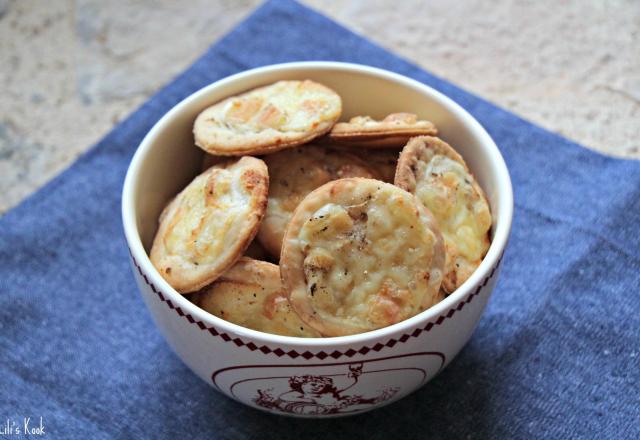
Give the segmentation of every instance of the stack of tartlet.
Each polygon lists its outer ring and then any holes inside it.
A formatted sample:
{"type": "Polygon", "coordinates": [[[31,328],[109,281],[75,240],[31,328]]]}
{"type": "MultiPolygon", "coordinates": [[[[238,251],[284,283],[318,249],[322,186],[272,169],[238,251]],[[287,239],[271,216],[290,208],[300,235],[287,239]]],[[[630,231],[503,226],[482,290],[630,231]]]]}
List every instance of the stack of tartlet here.
{"type": "Polygon", "coordinates": [[[462,158],[452,147],[438,137],[435,125],[410,113],[393,113],[380,120],[360,115],[341,123],[342,98],[323,84],[307,81],[282,81],[225,99],[202,111],[194,122],[195,144],[206,152],[201,173],[163,209],[150,255],[152,263],[171,286],[202,308],[223,319],[256,330],[288,336],[323,337],[360,333],[394,324],[426,310],[457,288],[474,272],[489,248],[492,219],[486,197],[462,158]]]}

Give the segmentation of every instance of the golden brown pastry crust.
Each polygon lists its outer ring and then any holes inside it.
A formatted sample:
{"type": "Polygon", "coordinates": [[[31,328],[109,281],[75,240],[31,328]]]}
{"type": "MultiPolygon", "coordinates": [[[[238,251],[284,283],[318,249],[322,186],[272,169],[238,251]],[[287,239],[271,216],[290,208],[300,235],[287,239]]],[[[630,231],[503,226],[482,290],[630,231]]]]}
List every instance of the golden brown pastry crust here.
{"type": "Polygon", "coordinates": [[[445,241],[447,256],[442,289],[447,293],[451,293],[466,281],[483,259],[490,245],[489,233],[492,222],[490,210],[485,194],[468,168],[464,160],[450,145],[436,137],[424,136],[411,139],[401,153],[396,173],[395,184],[415,195],[432,213],[437,220],[445,241]]]}
{"type": "Polygon", "coordinates": [[[348,178],[329,182],[307,195],[297,208],[285,234],[280,263],[283,284],[289,295],[290,303],[301,319],[325,336],[337,336],[359,333],[387,326],[404,320],[426,309],[442,299],[439,291],[442,278],[445,255],[443,240],[431,215],[411,194],[393,185],[372,179],[348,178]]]}
{"type": "Polygon", "coordinates": [[[251,157],[244,157],[213,166],[198,176],[181,192],[174,199],[163,212],[150,254],[151,261],[166,281],[179,292],[184,293],[195,291],[212,282],[232,265],[243,253],[255,235],[266,210],[268,187],[268,169],[262,160],[251,157]]]}
{"type": "Polygon", "coordinates": [[[309,80],[303,81],[280,81],[224,100],[202,111],[195,120],[194,127],[195,144],[211,154],[224,156],[249,154],[254,155],[271,153],[305,143],[328,132],[340,116],[342,109],[341,99],[334,91],[323,85],[309,80]]]}
{"type": "Polygon", "coordinates": [[[422,135],[437,135],[437,130],[434,124],[425,120],[419,120],[415,114],[409,113],[392,113],[380,121],[375,120],[368,116],[359,116],[351,118],[349,122],[340,122],[335,124],[328,136],[329,140],[334,143],[365,148],[384,148],[403,147],[411,137],[422,135]]]}
{"type": "Polygon", "coordinates": [[[286,228],[293,213],[298,204],[308,193],[331,180],[347,177],[377,177],[375,173],[365,162],[349,152],[324,147],[316,145],[306,145],[269,155],[264,159],[268,167],[270,175],[270,182],[268,208],[257,235],[258,239],[271,255],[279,259],[282,240],[286,228]]]}
{"type": "Polygon", "coordinates": [[[267,262],[254,260],[250,258],[243,257],[214,282],[203,289],[197,294],[193,296],[192,301],[204,310],[230,322],[255,330],[278,335],[300,337],[320,337],[319,333],[301,321],[289,304],[286,293],[282,287],[278,266],[267,262]]]}

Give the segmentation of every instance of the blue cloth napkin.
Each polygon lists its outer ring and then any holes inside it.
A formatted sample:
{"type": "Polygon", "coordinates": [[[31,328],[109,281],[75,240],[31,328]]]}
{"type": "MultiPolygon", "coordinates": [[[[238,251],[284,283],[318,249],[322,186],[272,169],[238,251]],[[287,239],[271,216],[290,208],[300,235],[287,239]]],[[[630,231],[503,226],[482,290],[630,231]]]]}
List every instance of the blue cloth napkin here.
{"type": "Polygon", "coordinates": [[[139,438],[258,438],[277,439],[322,438],[498,438],[640,438],[640,163],[604,157],[535,126],[416,67],[300,5],[287,1],[270,1],[215,45],[197,62],[133,114],[61,175],[0,220],[0,434],[7,421],[20,423],[29,416],[33,427],[42,422],[48,438],[81,439],[139,438]],[[220,395],[185,368],[156,331],[133,282],[120,220],[120,193],[127,165],[142,137],[165,112],[190,93],[222,77],[256,66],[294,60],[337,60],[368,64],[408,75],[447,94],[473,114],[497,141],[512,174],[516,203],[513,233],[499,284],[470,343],[441,375],[413,395],[381,410],[350,418],[321,421],[285,419],[255,411],[220,395]]]}

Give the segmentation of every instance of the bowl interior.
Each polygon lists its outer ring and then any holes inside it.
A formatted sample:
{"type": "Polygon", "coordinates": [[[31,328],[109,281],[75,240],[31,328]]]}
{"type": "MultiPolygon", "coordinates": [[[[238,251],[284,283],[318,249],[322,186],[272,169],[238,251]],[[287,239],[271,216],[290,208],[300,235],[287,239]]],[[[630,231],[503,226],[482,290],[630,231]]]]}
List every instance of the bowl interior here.
{"type": "Polygon", "coordinates": [[[477,285],[497,263],[506,245],[510,231],[513,211],[513,197],[510,178],[504,160],[490,137],[477,121],[450,99],[430,88],[413,80],[387,71],[354,64],[329,62],[302,62],[268,66],[240,73],[217,82],[194,93],[172,109],[155,125],[142,142],[129,167],[123,191],[123,220],[125,233],[133,255],[151,278],[172,300],[193,314],[220,327],[267,341],[307,345],[351,343],[378,338],[384,334],[410,328],[443,312],[454,305],[477,285]],[[158,225],[157,218],[167,202],[183,188],[199,173],[203,152],[194,145],[192,125],[199,112],[223,98],[283,79],[310,79],[323,83],[339,93],[343,101],[342,121],[357,115],[369,115],[375,118],[381,118],[392,112],[411,112],[436,124],[442,138],[452,145],[462,155],[487,195],[493,214],[492,243],[486,257],[476,272],[459,289],[444,300],[427,310],[400,323],[363,334],[331,338],[307,339],[279,336],[253,331],[222,320],[199,309],[171,288],[154,269],[145,252],[149,252],[158,225]]]}

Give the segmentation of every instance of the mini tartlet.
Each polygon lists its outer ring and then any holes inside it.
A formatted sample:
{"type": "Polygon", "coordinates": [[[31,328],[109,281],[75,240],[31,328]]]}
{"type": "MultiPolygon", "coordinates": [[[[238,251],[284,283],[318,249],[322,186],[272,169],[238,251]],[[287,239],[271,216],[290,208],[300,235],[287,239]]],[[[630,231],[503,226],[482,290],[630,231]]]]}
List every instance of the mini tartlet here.
{"type": "Polygon", "coordinates": [[[298,206],[286,232],[280,262],[283,284],[289,295],[289,301],[301,319],[325,336],[338,336],[365,332],[400,322],[430,307],[441,299],[439,291],[442,279],[445,254],[442,237],[431,214],[409,193],[393,185],[372,179],[348,178],[330,182],[310,193],[298,206]]]}
{"type": "Polygon", "coordinates": [[[328,132],[341,115],[342,107],[341,97],[328,87],[313,81],[280,81],[224,100],[202,111],[195,120],[194,127],[195,144],[210,154],[223,156],[234,155],[254,155],[265,154],[306,143],[328,132]]]}
{"type": "Polygon", "coordinates": [[[489,233],[492,223],[492,219],[488,203],[483,191],[469,170],[463,158],[447,143],[436,137],[425,136],[411,139],[402,151],[398,163],[395,179],[395,185],[414,194],[433,214],[444,237],[447,255],[444,278],[442,288],[447,293],[451,293],[466,281],[483,259],[490,245],[489,233]]]}
{"type": "Polygon", "coordinates": [[[196,177],[167,207],[160,216],[160,222],[150,254],[150,259],[161,275],[173,288],[182,293],[192,292],[201,288],[215,280],[240,258],[254,237],[266,210],[269,178],[266,165],[262,160],[249,156],[215,165],[196,177]]]}

